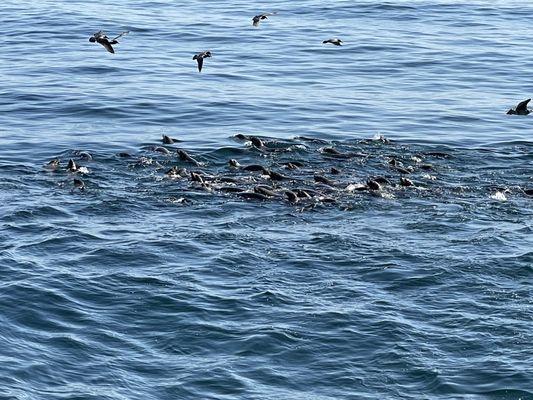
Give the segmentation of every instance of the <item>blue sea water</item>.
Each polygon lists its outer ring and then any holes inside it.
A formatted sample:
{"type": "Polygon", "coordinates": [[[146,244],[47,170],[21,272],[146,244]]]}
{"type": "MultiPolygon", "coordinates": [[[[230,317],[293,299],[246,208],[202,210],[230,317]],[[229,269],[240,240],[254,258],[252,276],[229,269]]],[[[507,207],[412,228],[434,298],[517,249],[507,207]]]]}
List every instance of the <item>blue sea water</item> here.
{"type": "Polygon", "coordinates": [[[533,47],[529,38],[533,3],[502,1],[374,1],[364,0],[242,1],[98,1],[7,0],[1,4],[0,89],[0,399],[472,399],[533,400],[533,326],[531,289],[533,266],[533,199],[523,191],[533,188],[533,117],[507,116],[506,110],[533,95],[533,47]],[[258,202],[222,190],[221,176],[229,177],[248,190],[258,183],[271,185],[281,196],[258,202]],[[274,184],[260,174],[228,169],[230,157],[244,164],[260,164],[291,178],[274,184]],[[101,28],[111,36],[129,30],[112,55],[87,39],[101,28]],[[164,175],[174,165],[203,173],[209,187],[164,175]],[[283,198],[283,191],[298,186],[319,191],[321,195],[292,204],[283,198]],[[345,189],[379,175],[391,181],[378,192],[345,189]],[[416,185],[402,188],[392,159],[414,172],[404,175],[416,185]],[[206,49],[213,51],[200,74],[191,56],[206,49]],[[196,166],[179,160],[174,149],[182,148],[202,163],[196,166]],[[254,29],[250,19],[259,12],[278,12],[254,29]],[[163,133],[182,140],[161,154],[163,133]],[[266,148],[257,148],[236,134],[262,137],[266,148]],[[70,173],[64,168],[71,157],[88,173],[70,173]],[[331,36],[343,39],[343,47],[321,44],[331,36]],[[335,185],[314,183],[315,174],[327,176],[335,185]],[[62,160],[57,171],[45,166],[55,156],[62,160]],[[282,168],[289,161],[303,163],[299,171],[282,168]],[[74,188],[73,179],[83,179],[86,190],[74,188]]]}

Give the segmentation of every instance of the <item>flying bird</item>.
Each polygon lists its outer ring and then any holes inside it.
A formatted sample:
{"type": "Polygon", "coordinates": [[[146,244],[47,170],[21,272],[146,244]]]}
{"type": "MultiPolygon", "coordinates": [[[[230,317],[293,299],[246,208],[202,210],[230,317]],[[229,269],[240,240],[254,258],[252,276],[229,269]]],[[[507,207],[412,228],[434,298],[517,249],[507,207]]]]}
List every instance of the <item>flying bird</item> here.
{"type": "Polygon", "coordinates": [[[340,39],[336,38],[330,38],[332,39],[325,40],[321,43],[325,44],[330,43],[337,46],[341,46],[343,42],[340,39]]]}
{"type": "Polygon", "coordinates": [[[268,19],[268,15],[269,16],[277,14],[275,12],[273,13],[265,13],[254,16],[252,20],[253,22],[253,26],[257,27],[262,20],[268,19]]]}
{"type": "Polygon", "coordinates": [[[125,31],[120,34],[112,39],[108,39],[110,38],[102,31],[98,31],[91,37],[89,39],[90,42],[93,43],[95,42],[101,44],[107,51],[111,53],[115,53],[114,48],[111,46],[119,43],[117,39],[129,33],[129,31],[125,31]]]}
{"type": "Polygon", "coordinates": [[[528,103],[532,100],[530,99],[526,99],[518,104],[514,109],[510,109],[507,113],[509,115],[527,115],[532,111],[527,108],[528,103]]]}
{"type": "Polygon", "coordinates": [[[202,71],[203,63],[204,58],[208,58],[212,57],[210,51],[204,51],[193,56],[193,60],[196,60],[198,64],[198,69],[200,73],[202,71]]]}

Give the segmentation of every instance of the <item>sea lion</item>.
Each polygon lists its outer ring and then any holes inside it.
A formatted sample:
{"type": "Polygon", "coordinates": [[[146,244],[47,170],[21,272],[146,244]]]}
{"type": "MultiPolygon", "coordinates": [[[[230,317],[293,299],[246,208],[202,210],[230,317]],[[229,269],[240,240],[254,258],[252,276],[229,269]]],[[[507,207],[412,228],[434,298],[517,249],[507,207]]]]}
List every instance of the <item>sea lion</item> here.
{"type": "Polygon", "coordinates": [[[345,189],[347,192],[364,191],[368,190],[369,189],[368,185],[360,183],[356,183],[358,184],[351,184],[347,185],[345,189]]]}
{"type": "Polygon", "coordinates": [[[144,166],[154,165],[154,160],[151,158],[143,156],[142,156],[136,161],[135,165],[144,166]]]}
{"type": "Polygon", "coordinates": [[[196,60],[198,65],[198,69],[200,73],[202,70],[203,65],[203,61],[205,58],[209,58],[212,57],[211,52],[209,51],[203,51],[205,52],[201,52],[193,56],[193,60],[196,60]]]}
{"type": "Polygon", "coordinates": [[[107,51],[111,53],[115,53],[114,49],[112,46],[113,44],[117,44],[119,43],[117,39],[129,33],[129,31],[125,31],[120,34],[112,39],[109,39],[103,31],[99,31],[95,33],[94,33],[92,37],[88,38],[91,43],[95,42],[101,44],[107,51]]]}
{"type": "Polygon", "coordinates": [[[190,174],[190,180],[193,182],[197,182],[201,184],[205,184],[205,182],[202,176],[198,173],[191,171],[190,174]]]}
{"type": "Polygon", "coordinates": [[[241,167],[241,165],[238,161],[234,159],[230,159],[228,162],[229,166],[233,168],[237,168],[241,167]]]}
{"type": "Polygon", "coordinates": [[[249,165],[242,168],[244,171],[261,172],[265,174],[269,173],[268,172],[263,166],[256,164],[251,164],[253,165],[249,165]]]}
{"type": "Polygon", "coordinates": [[[245,190],[243,189],[238,187],[232,186],[223,186],[218,188],[219,191],[230,193],[237,193],[242,192],[245,190]]]}
{"type": "Polygon", "coordinates": [[[337,203],[337,200],[331,197],[324,196],[320,196],[319,198],[318,196],[318,200],[323,203],[329,204],[333,204],[337,203]]]}
{"type": "Polygon", "coordinates": [[[394,167],[398,166],[402,166],[403,164],[396,159],[397,158],[392,157],[388,160],[388,164],[391,166],[395,166],[394,167]]]}
{"type": "Polygon", "coordinates": [[[263,194],[254,192],[242,191],[244,192],[241,192],[237,193],[237,195],[243,198],[250,200],[259,200],[264,201],[269,199],[269,197],[263,194]]]}
{"type": "Polygon", "coordinates": [[[263,141],[259,138],[255,136],[250,136],[249,139],[254,147],[259,148],[257,149],[262,149],[266,147],[263,141]]]}
{"type": "Polygon", "coordinates": [[[76,150],[73,154],[83,160],[89,161],[93,160],[93,159],[92,155],[88,152],[87,151],[76,150]]]}
{"type": "Polygon", "coordinates": [[[287,199],[290,203],[296,203],[299,201],[299,197],[294,192],[290,190],[287,190],[283,193],[286,195],[287,199]]]}
{"type": "Polygon", "coordinates": [[[341,155],[343,154],[336,149],[332,147],[325,147],[323,148],[322,149],[322,153],[332,155],[338,156],[336,155],[341,155]]]}
{"type": "Polygon", "coordinates": [[[271,170],[264,170],[265,174],[268,175],[271,180],[275,181],[279,181],[284,180],[289,178],[281,174],[271,170]]]}
{"type": "Polygon", "coordinates": [[[67,170],[71,172],[77,172],[79,169],[78,165],[77,165],[73,159],[69,159],[69,161],[67,165],[67,170]]]}
{"type": "Polygon", "coordinates": [[[345,158],[360,157],[364,157],[365,155],[364,154],[354,153],[343,153],[332,147],[325,147],[319,150],[326,156],[337,158],[345,158]]]}
{"type": "Polygon", "coordinates": [[[239,133],[233,136],[235,137],[233,138],[244,141],[246,140],[249,140],[249,136],[239,133]]]}
{"type": "Polygon", "coordinates": [[[177,142],[180,142],[180,140],[173,138],[167,135],[163,134],[162,137],[162,143],[165,144],[173,144],[177,142]]]}
{"type": "Polygon", "coordinates": [[[402,177],[400,179],[400,185],[406,187],[414,186],[414,182],[409,179],[402,177]]]}
{"type": "Polygon", "coordinates": [[[366,183],[369,190],[376,191],[377,191],[381,190],[381,186],[379,183],[372,179],[368,179],[366,183]]]}
{"type": "Polygon", "coordinates": [[[170,178],[177,178],[186,177],[187,175],[188,174],[186,169],[184,168],[179,168],[176,166],[174,166],[171,168],[166,172],[165,173],[166,176],[170,178]]]}
{"type": "Polygon", "coordinates": [[[314,175],[314,180],[315,182],[325,184],[329,186],[335,186],[335,183],[329,179],[323,176],[319,175],[314,175]]]}
{"type": "Polygon", "coordinates": [[[73,181],[73,186],[81,191],[85,189],[85,184],[82,179],[75,178],[73,181]]]}
{"type": "Polygon", "coordinates": [[[177,149],[177,153],[181,161],[188,162],[189,162],[195,165],[196,166],[200,166],[201,164],[196,160],[189,155],[186,151],[179,149],[177,149]]]}
{"type": "Polygon", "coordinates": [[[160,146],[156,146],[152,148],[153,151],[158,152],[162,154],[167,155],[171,154],[171,152],[169,150],[164,147],[160,146]]]}
{"type": "Polygon", "coordinates": [[[267,186],[261,185],[259,185],[254,187],[254,192],[262,194],[266,196],[273,197],[277,196],[277,194],[267,186]]]}
{"type": "Polygon", "coordinates": [[[389,185],[390,183],[388,179],[382,176],[376,176],[378,177],[373,177],[372,180],[382,185],[389,185]]]}
{"type": "Polygon", "coordinates": [[[45,168],[53,171],[58,169],[60,166],[60,159],[56,157],[48,162],[45,166],[45,168]]]}

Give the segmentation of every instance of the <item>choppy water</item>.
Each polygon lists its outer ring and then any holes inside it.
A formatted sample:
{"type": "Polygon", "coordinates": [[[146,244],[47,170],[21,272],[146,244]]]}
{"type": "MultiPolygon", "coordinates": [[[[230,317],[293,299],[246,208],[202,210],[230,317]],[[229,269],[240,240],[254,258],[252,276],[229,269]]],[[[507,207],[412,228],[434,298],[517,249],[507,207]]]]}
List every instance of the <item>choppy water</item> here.
{"type": "Polygon", "coordinates": [[[533,373],[531,291],[533,262],[532,199],[524,191],[533,187],[532,117],[507,116],[505,111],[533,93],[533,48],[528,38],[533,4],[502,1],[348,1],[204,2],[130,1],[6,1],[1,6],[0,91],[0,399],[533,399],[533,373]],[[130,29],[112,55],[87,39],[100,28],[111,34],[130,29]],[[230,157],[244,165],[258,164],[287,177],[274,183],[263,174],[228,167],[230,157]],[[252,192],[257,185],[269,185],[277,195],[263,201],[246,199],[228,187],[252,192]],[[205,185],[164,175],[172,165],[202,174],[205,185]],[[388,180],[379,191],[346,189],[380,176],[388,180]],[[199,75],[191,55],[209,49],[213,54],[199,75]],[[166,147],[171,154],[154,151],[164,133],[184,141],[166,147]],[[251,16],[263,11],[279,12],[256,29],[251,26],[251,16]],[[289,203],[286,190],[315,190],[311,197],[289,203]],[[258,148],[236,137],[237,133],[262,137],[266,148],[258,148]],[[184,149],[202,164],[198,165],[178,160],[176,148],[184,149]],[[71,157],[89,173],[71,173],[64,168],[71,157]],[[322,40],[337,36],[344,40],[344,47],[322,45],[322,40]],[[62,160],[57,171],[44,166],[55,156],[62,160]],[[333,180],[331,185],[315,183],[315,174],[333,180]],[[299,169],[285,169],[284,162],[302,163],[299,169]],[[83,179],[85,190],[74,188],[73,179],[83,179]],[[409,178],[415,186],[400,186],[400,177],[409,178]],[[370,140],[383,135],[391,141],[370,140]]]}

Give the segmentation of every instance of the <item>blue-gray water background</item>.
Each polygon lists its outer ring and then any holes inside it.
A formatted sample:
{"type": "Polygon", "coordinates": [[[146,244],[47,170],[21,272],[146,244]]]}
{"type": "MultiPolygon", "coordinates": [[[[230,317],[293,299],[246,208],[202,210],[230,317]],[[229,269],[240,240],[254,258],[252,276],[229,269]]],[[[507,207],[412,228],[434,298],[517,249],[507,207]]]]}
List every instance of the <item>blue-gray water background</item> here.
{"type": "MultiPolygon", "coordinates": [[[[531,294],[533,254],[531,199],[520,190],[533,186],[532,118],[506,116],[507,109],[533,94],[532,3],[504,1],[225,1],[6,1],[0,5],[0,392],[0,399],[506,399],[533,399],[533,372],[531,294]],[[179,145],[221,172],[229,157],[247,161],[270,160],[233,139],[239,133],[291,141],[300,136],[327,140],[334,146],[360,146],[358,140],[383,135],[393,143],[361,148],[379,161],[398,153],[406,162],[428,152],[444,152],[451,157],[424,160],[437,166],[433,177],[414,176],[426,190],[397,191],[395,196],[345,195],[342,205],[303,211],[285,202],[246,202],[231,196],[195,193],[192,204],[175,203],[175,188],[158,169],[132,167],[114,155],[119,152],[150,156],[171,166],[171,159],[149,152],[165,133],[185,140],[179,145]],[[72,175],[42,168],[53,157],[75,158],[77,149],[90,152],[85,192],[71,190],[72,175]],[[130,29],[112,55],[87,39],[100,28],[112,35],[130,29]],[[204,50],[214,53],[199,74],[191,55],[204,50]],[[251,17],[262,11],[279,12],[254,29],[251,17]],[[345,41],[343,48],[322,44],[322,40],[337,36],[345,41]]],[[[322,160],[320,167],[353,168],[353,181],[365,180],[367,164],[322,160]]],[[[301,146],[297,157],[313,164],[319,155],[301,146]]]]}

